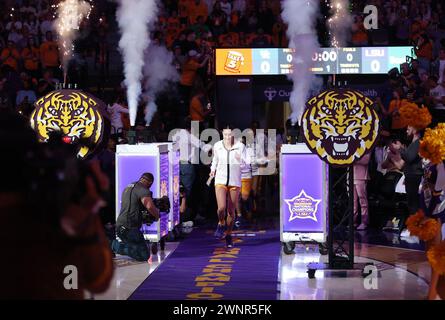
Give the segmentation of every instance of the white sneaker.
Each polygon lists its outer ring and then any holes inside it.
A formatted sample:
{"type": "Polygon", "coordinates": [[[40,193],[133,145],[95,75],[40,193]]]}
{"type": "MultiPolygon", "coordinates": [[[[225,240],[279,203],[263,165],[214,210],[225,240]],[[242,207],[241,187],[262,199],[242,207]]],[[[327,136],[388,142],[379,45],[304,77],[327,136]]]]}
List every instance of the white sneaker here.
{"type": "Polygon", "coordinates": [[[193,227],[194,224],[193,221],[187,221],[182,223],[182,227],[190,228],[193,227]]]}
{"type": "Polygon", "coordinates": [[[182,233],[185,234],[190,234],[193,230],[193,228],[185,227],[184,226],[181,230],[182,233]]]}
{"type": "Polygon", "coordinates": [[[410,237],[410,231],[409,233],[408,229],[405,229],[401,232],[400,237],[410,237]]]}

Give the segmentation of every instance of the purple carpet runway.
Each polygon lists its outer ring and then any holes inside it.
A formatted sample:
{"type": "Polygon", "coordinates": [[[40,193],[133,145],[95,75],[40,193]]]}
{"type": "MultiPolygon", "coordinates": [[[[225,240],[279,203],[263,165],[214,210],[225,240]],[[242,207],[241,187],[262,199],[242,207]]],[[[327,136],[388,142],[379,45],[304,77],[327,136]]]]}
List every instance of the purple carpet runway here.
{"type": "Polygon", "coordinates": [[[235,248],[226,249],[224,241],[216,240],[213,236],[213,230],[203,228],[194,230],[189,237],[181,242],[178,247],[155,272],[148,277],[128,299],[133,300],[239,300],[243,299],[256,300],[275,300],[278,296],[278,272],[280,251],[279,230],[261,230],[257,231],[241,230],[234,234],[235,248]]]}

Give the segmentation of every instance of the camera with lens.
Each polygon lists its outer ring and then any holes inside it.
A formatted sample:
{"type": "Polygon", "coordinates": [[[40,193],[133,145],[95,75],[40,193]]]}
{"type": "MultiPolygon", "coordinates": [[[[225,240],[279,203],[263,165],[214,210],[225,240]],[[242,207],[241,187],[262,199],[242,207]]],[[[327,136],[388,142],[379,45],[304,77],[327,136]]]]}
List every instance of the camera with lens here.
{"type": "Polygon", "coordinates": [[[170,210],[170,201],[168,196],[164,196],[160,198],[154,198],[153,201],[155,205],[159,210],[161,212],[169,212],[170,210]]]}
{"type": "MultiPolygon", "coordinates": [[[[152,198],[153,200],[154,205],[158,208],[160,212],[169,212],[170,210],[170,201],[168,196],[164,196],[160,198],[152,198]]],[[[150,225],[157,220],[146,210],[142,210],[142,219],[144,223],[150,225]]]]}
{"type": "Polygon", "coordinates": [[[143,210],[141,211],[142,215],[142,220],[144,224],[150,225],[154,222],[156,221],[155,217],[152,215],[146,210],[143,210]]]}

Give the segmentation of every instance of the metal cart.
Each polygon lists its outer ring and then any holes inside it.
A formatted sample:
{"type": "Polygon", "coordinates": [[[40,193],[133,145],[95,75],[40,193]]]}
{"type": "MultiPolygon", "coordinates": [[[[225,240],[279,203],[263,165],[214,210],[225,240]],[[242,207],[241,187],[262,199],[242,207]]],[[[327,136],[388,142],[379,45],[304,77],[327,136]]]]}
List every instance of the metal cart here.
{"type": "MultiPolygon", "coordinates": [[[[139,144],[137,145],[117,145],[116,156],[116,219],[119,214],[121,206],[121,196],[123,191],[127,185],[138,180],[143,172],[151,172],[155,178],[151,190],[154,198],[158,198],[169,195],[170,175],[169,152],[169,148],[167,144],[139,144]]],[[[158,248],[158,243],[163,251],[165,247],[165,239],[169,230],[169,212],[161,212],[159,220],[149,225],[143,223],[142,230],[145,239],[151,241],[151,252],[156,255],[158,248]]]]}
{"type": "Polygon", "coordinates": [[[328,188],[328,165],[320,159],[317,155],[312,153],[305,144],[297,144],[293,145],[282,145],[280,155],[280,239],[283,245],[283,250],[285,254],[292,254],[297,243],[301,243],[308,244],[313,243],[318,244],[320,253],[324,255],[327,254],[326,240],[327,236],[328,188]]]}

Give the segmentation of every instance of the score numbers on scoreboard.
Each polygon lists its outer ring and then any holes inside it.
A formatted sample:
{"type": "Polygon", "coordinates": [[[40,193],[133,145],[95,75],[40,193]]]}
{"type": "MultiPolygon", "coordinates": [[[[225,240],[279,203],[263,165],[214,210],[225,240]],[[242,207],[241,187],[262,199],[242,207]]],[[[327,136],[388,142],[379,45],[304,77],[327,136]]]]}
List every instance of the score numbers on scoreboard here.
{"type": "MultiPolygon", "coordinates": [[[[345,48],[321,48],[311,56],[312,64],[311,71],[315,74],[325,75],[330,74],[385,74],[394,67],[399,67],[401,63],[406,62],[407,57],[414,57],[412,47],[349,47],[345,48]]],[[[217,75],[285,75],[294,73],[294,67],[299,64],[294,61],[295,57],[295,49],[285,48],[253,48],[251,49],[217,49],[216,54],[216,67],[217,75]],[[236,56],[242,56],[243,65],[238,68],[229,68],[225,65],[231,61],[230,57],[236,56]]]]}

